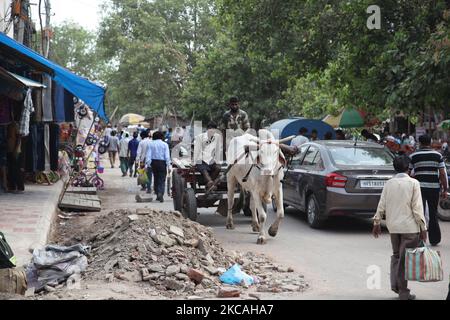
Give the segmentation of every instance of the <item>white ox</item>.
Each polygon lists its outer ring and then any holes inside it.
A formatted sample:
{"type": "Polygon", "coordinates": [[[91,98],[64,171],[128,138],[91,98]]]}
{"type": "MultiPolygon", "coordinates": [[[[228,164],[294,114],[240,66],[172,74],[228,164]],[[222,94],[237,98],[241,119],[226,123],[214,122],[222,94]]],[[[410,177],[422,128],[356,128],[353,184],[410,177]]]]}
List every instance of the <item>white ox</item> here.
{"type": "Polygon", "coordinates": [[[257,244],[266,244],[265,222],[267,215],[263,204],[269,204],[274,196],[277,209],[277,217],[275,221],[268,231],[269,235],[273,237],[277,235],[280,224],[284,217],[282,181],[284,177],[284,172],[283,167],[287,164],[284,156],[280,149],[279,145],[280,141],[276,141],[273,134],[267,130],[259,130],[259,139],[247,133],[239,137],[233,138],[230,142],[227,154],[228,163],[232,165],[227,174],[228,202],[227,229],[234,229],[233,214],[234,196],[237,183],[239,183],[244,191],[250,192],[251,196],[250,206],[252,213],[252,224],[254,232],[259,232],[257,244]]]}

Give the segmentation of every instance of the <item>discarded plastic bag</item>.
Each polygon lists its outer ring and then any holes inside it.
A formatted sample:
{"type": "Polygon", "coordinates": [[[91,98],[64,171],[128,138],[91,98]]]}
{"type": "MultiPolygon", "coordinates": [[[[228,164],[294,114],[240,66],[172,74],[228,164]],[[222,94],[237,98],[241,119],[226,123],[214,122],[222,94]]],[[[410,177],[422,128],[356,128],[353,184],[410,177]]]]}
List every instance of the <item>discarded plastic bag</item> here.
{"type": "Polygon", "coordinates": [[[28,266],[26,272],[27,273],[28,287],[35,288],[36,293],[40,291],[47,285],[53,284],[56,285],[66,281],[71,275],[83,273],[88,268],[88,261],[85,255],[89,252],[90,248],[82,245],[78,245],[70,247],[48,246],[43,250],[34,249],[32,262],[28,266]]]}
{"type": "Polygon", "coordinates": [[[239,285],[243,284],[248,285],[253,285],[255,282],[254,278],[243,272],[238,264],[235,264],[234,266],[229,269],[223,274],[220,277],[220,279],[223,283],[231,285],[239,285]]]}

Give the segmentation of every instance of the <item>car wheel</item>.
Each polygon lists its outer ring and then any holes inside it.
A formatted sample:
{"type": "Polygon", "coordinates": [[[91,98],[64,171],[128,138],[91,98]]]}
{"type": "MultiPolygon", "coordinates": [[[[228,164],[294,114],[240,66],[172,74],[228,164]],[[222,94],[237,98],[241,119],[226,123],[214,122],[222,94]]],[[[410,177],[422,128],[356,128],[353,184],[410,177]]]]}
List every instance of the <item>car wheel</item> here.
{"type": "Polygon", "coordinates": [[[308,199],[306,214],[307,212],[307,221],[311,228],[317,229],[321,227],[322,227],[324,221],[320,218],[320,211],[318,203],[316,197],[312,194],[308,199]]]}
{"type": "Polygon", "coordinates": [[[438,207],[437,215],[440,220],[445,221],[450,221],[450,201],[448,200],[444,200],[442,201],[441,201],[438,207]]]}

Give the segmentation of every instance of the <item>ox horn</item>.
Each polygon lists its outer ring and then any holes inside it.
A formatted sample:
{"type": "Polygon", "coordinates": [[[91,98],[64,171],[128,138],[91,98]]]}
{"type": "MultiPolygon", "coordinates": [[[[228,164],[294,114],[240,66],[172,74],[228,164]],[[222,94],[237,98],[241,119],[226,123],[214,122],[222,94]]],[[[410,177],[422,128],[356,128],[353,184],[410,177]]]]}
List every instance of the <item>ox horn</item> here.
{"type": "Polygon", "coordinates": [[[287,142],[292,140],[297,136],[289,136],[289,137],[282,139],[278,141],[279,144],[287,142]]]}

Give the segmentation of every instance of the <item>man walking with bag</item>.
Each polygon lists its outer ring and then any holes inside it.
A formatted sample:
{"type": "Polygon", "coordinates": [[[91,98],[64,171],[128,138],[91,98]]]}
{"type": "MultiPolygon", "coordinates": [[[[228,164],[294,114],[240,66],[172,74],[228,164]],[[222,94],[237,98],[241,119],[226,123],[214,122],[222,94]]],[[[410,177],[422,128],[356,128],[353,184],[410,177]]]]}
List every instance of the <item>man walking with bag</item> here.
{"type": "Polygon", "coordinates": [[[428,135],[424,135],[419,138],[420,148],[418,151],[411,155],[410,171],[414,170],[414,178],[420,182],[421,192],[423,200],[423,207],[425,208],[428,203],[429,221],[428,225],[429,235],[429,239],[432,246],[438,245],[441,241],[441,233],[438,220],[437,212],[440,199],[440,191],[442,190],[441,197],[447,199],[448,181],[445,165],[445,163],[441,154],[431,148],[431,137],[428,135]]]}
{"type": "Polygon", "coordinates": [[[398,172],[396,176],[387,182],[383,190],[374,220],[373,234],[376,239],[381,235],[381,220],[385,217],[387,227],[391,236],[391,241],[393,250],[393,254],[391,260],[391,289],[398,294],[401,300],[414,300],[415,296],[411,294],[408,288],[408,283],[405,279],[405,254],[407,248],[416,248],[419,244],[420,240],[426,241],[427,237],[427,231],[419,182],[411,177],[407,174],[411,160],[406,156],[399,156],[394,161],[394,169],[398,172]]]}
{"type": "Polygon", "coordinates": [[[154,178],[154,189],[157,196],[157,201],[164,202],[165,184],[168,169],[170,168],[171,162],[170,153],[168,144],[163,141],[165,135],[161,132],[158,131],[153,134],[153,141],[149,144],[146,156],[146,164],[148,168],[151,168],[154,178]]]}

